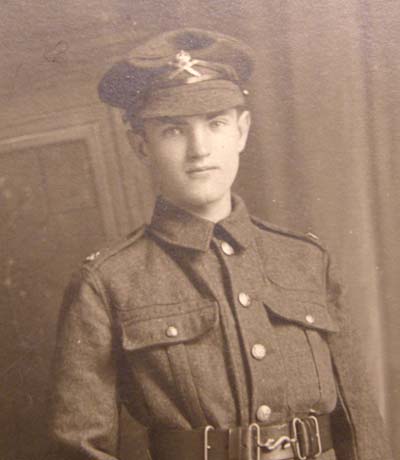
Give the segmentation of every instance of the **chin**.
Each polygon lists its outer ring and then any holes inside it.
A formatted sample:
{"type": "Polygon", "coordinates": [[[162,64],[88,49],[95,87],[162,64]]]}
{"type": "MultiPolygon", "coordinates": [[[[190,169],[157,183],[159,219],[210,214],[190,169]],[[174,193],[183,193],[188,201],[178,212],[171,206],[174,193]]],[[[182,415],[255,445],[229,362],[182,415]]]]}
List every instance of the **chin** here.
{"type": "Polygon", "coordinates": [[[197,208],[204,208],[223,201],[227,194],[227,192],[215,191],[211,191],[206,191],[188,194],[181,199],[182,204],[186,206],[197,208]]]}

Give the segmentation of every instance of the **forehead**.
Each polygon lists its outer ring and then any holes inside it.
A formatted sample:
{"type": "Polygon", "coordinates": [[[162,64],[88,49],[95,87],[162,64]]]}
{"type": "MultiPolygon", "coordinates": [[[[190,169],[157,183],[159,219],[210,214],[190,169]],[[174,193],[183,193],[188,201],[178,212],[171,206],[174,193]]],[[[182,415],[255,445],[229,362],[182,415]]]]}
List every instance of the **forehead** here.
{"type": "Polygon", "coordinates": [[[199,121],[205,121],[224,116],[227,117],[237,117],[237,109],[235,108],[225,110],[195,115],[185,116],[172,116],[174,117],[166,116],[153,118],[149,118],[144,120],[145,125],[161,125],[168,124],[185,125],[189,125],[195,123],[199,121]]]}

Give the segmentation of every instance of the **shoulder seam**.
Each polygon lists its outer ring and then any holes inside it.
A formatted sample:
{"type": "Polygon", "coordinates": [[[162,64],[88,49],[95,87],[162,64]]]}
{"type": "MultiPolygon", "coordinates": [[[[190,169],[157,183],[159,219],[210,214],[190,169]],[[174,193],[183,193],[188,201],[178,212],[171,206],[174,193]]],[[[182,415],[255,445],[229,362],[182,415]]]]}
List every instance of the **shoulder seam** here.
{"type": "Polygon", "coordinates": [[[94,259],[94,260],[84,264],[89,270],[98,268],[106,261],[113,256],[123,249],[129,246],[139,239],[144,233],[146,225],[143,224],[132,232],[128,234],[126,238],[121,241],[117,242],[110,247],[106,247],[99,252],[99,256],[94,259]]]}
{"type": "Polygon", "coordinates": [[[258,227],[264,230],[269,231],[273,233],[280,234],[286,236],[309,243],[319,248],[321,251],[326,252],[327,250],[323,244],[318,240],[312,237],[297,231],[290,230],[268,222],[262,220],[252,215],[251,218],[252,222],[258,227]]]}

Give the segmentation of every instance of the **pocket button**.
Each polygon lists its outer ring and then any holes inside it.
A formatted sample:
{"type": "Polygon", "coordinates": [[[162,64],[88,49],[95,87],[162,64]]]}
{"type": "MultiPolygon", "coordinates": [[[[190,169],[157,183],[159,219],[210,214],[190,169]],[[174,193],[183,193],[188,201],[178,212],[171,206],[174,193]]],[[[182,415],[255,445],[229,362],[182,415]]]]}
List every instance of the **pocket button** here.
{"type": "Polygon", "coordinates": [[[177,337],[178,335],[178,330],[177,328],[173,326],[169,326],[166,330],[166,333],[167,337],[172,338],[177,337]]]}
{"type": "Polygon", "coordinates": [[[314,315],[313,317],[311,314],[307,314],[305,318],[306,320],[309,324],[313,324],[315,321],[314,315]]]}

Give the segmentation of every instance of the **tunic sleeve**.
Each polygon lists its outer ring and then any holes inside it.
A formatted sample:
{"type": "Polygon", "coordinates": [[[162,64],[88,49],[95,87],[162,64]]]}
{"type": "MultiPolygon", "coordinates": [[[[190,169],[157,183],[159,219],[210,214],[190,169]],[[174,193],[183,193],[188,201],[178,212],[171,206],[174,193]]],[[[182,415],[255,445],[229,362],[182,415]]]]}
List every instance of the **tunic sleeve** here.
{"type": "Polygon", "coordinates": [[[117,401],[117,366],[113,354],[113,338],[110,312],[99,281],[87,268],[83,268],[78,274],[74,276],[66,291],[59,321],[54,366],[54,377],[50,423],[50,432],[55,444],[49,458],[60,460],[85,460],[89,459],[104,460],[117,460],[119,405],[117,401]]]}
{"type": "Polygon", "coordinates": [[[327,302],[331,315],[339,325],[339,332],[330,336],[329,343],[335,370],[340,403],[333,417],[333,436],[338,460],[391,460],[392,458],[381,415],[377,406],[368,375],[362,337],[351,318],[348,310],[348,306],[344,303],[342,285],[336,266],[326,253],[326,274],[327,302]]]}

